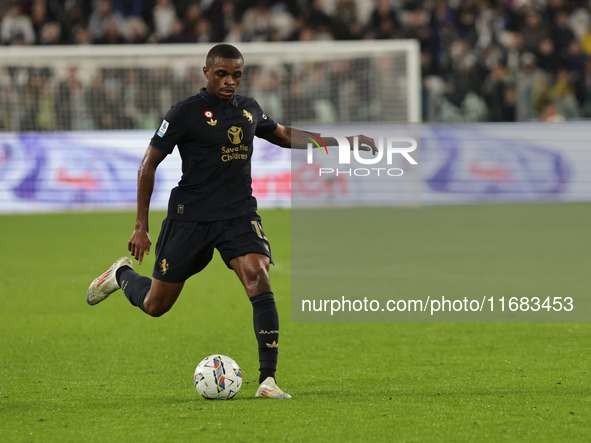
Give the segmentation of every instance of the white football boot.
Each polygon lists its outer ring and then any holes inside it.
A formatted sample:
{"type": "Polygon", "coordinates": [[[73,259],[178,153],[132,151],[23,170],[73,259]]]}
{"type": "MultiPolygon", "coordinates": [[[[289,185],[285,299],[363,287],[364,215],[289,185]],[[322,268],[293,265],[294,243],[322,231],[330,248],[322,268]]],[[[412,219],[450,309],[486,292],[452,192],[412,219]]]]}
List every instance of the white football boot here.
{"type": "Polygon", "coordinates": [[[284,398],[286,399],[293,398],[288,394],[283,392],[277,385],[273,377],[267,377],[260,385],[254,397],[280,398],[284,398]]]}
{"type": "Polygon", "coordinates": [[[128,266],[133,268],[133,264],[131,259],[127,257],[122,257],[115,262],[109,269],[94,280],[87,291],[86,300],[89,305],[94,305],[104,300],[112,293],[121,288],[116,279],[116,271],[123,266],[128,266]]]}

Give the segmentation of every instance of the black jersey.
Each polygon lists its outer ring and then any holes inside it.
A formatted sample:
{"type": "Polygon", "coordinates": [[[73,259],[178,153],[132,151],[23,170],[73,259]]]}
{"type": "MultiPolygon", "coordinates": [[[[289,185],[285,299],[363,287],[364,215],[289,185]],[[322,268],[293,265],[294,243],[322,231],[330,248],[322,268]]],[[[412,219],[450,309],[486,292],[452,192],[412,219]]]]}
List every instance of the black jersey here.
{"type": "Polygon", "coordinates": [[[254,135],[261,137],[276,130],[277,123],[265,115],[256,101],[252,98],[235,95],[229,102],[224,102],[210,94],[203,88],[200,93],[177,104],[168,111],[160,128],[153,137],[150,143],[153,147],[168,154],[172,153],[175,145],[178,147],[182,161],[182,177],[177,187],[172,190],[168,208],[168,217],[177,220],[210,221],[224,220],[241,216],[256,211],[257,205],[256,200],[252,194],[251,162],[254,135]]]}

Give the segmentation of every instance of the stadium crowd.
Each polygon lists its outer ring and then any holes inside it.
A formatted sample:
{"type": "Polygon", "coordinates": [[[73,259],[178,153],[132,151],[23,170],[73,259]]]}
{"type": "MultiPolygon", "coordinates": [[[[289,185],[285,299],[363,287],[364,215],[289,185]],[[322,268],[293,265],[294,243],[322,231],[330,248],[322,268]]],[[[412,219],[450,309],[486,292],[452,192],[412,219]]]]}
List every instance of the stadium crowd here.
{"type": "MultiPolygon", "coordinates": [[[[588,1],[544,0],[453,0],[449,1],[361,0],[263,0],[259,1],[235,0],[24,0],[0,3],[0,42],[4,45],[63,45],[219,42],[417,39],[420,43],[423,84],[423,120],[443,122],[476,121],[523,121],[591,118],[591,15],[588,1]]],[[[51,70],[31,70],[24,75],[0,63],[0,130],[93,129],[153,127],[163,111],[152,105],[158,98],[142,96],[138,91],[151,91],[157,95],[173,82],[167,69],[129,70],[114,76],[102,71],[89,84],[82,84],[74,66],[63,79],[52,78],[51,70]],[[16,123],[11,119],[17,102],[26,108],[16,123]],[[134,104],[147,118],[138,118],[130,104],[134,104]]],[[[260,90],[271,93],[281,80],[287,93],[277,97],[276,107],[286,121],[300,116],[289,112],[298,108],[305,117],[313,116],[314,103],[290,103],[304,98],[302,81],[288,76],[280,79],[271,76],[252,80],[260,90]]],[[[175,84],[170,99],[181,99],[196,92],[204,83],[198,70],[192,70],[175,84]]],[[[357,120],[368,119],[367,115],[358,115],[357,120]]],[[[328,69],[323,75],[333,75],[328,69]]]]}

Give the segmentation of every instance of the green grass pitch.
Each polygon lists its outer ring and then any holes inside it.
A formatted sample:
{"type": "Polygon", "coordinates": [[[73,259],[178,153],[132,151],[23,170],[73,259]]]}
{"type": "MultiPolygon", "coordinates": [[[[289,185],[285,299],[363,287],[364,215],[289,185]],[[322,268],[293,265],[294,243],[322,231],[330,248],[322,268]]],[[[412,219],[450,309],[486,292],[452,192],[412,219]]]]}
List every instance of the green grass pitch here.
{"type": "MultiPolygon", "coordinates": [[[[177,304],[163,318],[149,318],[118,293],[96,307],[86,305],[85,293],[90,281],[125,253],[135,216],[129,212],[0,216],[2,262],[0,274],[0,441],[10,442],[287,441],[583,441],[591,440],[590,323],[290,323],[290,212],[285,210],[260,211],[277,265],[272,271],[272,282],[282,322],[278,384],[293,396],[292,400],[254,399],[258,379],[256,343],[252,329],[251,307],[236,277],[227,270],[217,254],[208,269],[189,280],[177,304]],[[233,401],[206,401],[196,393],[192,378],[194,368],[203,357],[217,352],[229,355],[242,366],[245,384],[233,401]]],[[[547,254],[558,254],[559,272],[571,272],[574,277],[565,279],[562,295],[589,290],[589,225],[591,210],[589,203],[398,209],[401,232],[416,238],[446,238],[446,230],[476,216],[481,230],[505,229],[508,236],[518,235],[489,214],[503,214],[503,221],[514,215],[532,222],[540,241],[548,245],[547,254]],[[440,217],[446,221],[438,235],[424,230],[440,217]],[[577,278],[580,268],[588,271],[577,278]]],[[[448,254],[445,266],[469,264],[469,229],[453,231],[455,241],[462,242],[462,254],[448,254]]],[[[527,258],[531,267],[547,265],[549,259],[534,246],[527,258]]],[[[152,213],[151,230],[155,242],[164,213],[152,213]]],[[[509,277],[528,287],[528,273],[510,273],[509,277]]],[[[152,253],[138,271],[150,276],[155,244],[152,253]]],[[[433,292],[442,283],[433,279],[433,292]]]]}

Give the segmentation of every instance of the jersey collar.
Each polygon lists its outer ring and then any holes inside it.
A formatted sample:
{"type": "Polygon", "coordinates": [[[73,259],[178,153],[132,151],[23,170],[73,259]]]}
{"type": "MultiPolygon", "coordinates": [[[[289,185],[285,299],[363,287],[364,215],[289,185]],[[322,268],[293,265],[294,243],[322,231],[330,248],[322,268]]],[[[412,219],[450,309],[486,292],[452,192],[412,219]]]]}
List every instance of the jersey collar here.
{"type": "MultiPolygon", "coordinates": [[[[222,100],[215,96],[214,96],[207,92],[206,88],[201,88],[200,94],[208,100],[209,102],[213,104],[219,108],[222,108],[227,105],[222,100]]],[[[238,107],[236,96],[235,94],[233,97],[228,103],[232,104],[234,107],[238,107]]]]}

